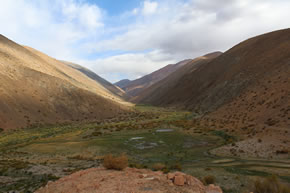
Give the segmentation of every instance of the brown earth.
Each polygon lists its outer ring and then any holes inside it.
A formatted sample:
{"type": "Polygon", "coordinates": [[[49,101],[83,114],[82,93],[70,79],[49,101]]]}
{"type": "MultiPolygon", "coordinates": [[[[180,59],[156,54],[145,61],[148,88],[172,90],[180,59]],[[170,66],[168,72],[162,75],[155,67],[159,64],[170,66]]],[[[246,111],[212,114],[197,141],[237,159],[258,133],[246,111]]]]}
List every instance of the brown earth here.
{"type": "Polygon", "coordinates": [[[64,123],[84,120],[86,121],[111,117],[119,113],[128,111],[130,105],[104,87],[101,83],[96,82],[77,70],[32,48],[21,46],[1,35],[0,36],[0,128],[6,129],[23,128],[38,125],[64,123]]]}
{"type": "Polygon", "coordinates": [[[217,186],[212,185],[204,186],[198,179],[180,172],[165,174],[161,172],[154,172],[150,170],[130,168],[127,168],[123,171],[107,170],[103,168],[91,168],[91,169],[80,171],[68,176],[62,178],[55,182],[50,182],[44,187],[36,191],[36,193],[61,193],[65,192],[74,193],[82,192],[89,193],[115,193],[119,192],[126,193],[140,193],[144,192],[149,193],[175,193],[179,192],[198,193],[222,193],[222,190],[217,186]]]}
{"type": "Polygon", "coordinates": [[[178,69],[186,64],[192,60],[188,59],[177,63],[178,64],[170,64],[160,69],[140,78],[132,81],[124,80],[122,80],[116,83],[115,84],[124,90],[128,96],[129,99],[133,98],[137,96],[145,89],[163,79],[178,69]]]}

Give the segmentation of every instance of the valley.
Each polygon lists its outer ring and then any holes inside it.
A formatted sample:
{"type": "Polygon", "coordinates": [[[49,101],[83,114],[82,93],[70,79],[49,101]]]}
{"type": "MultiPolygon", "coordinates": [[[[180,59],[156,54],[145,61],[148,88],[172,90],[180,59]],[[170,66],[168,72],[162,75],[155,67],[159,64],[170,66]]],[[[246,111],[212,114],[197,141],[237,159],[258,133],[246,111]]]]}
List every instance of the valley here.
{"type": "MultiPolygon", "coordinates": [[[[103,156],[109,154],[120,154],[125,153],[129,159],[129,166],[136,168],[146,168],[156,170],[161,170],[165,173],[172,171],[180,170],[201,179],[208,176],[213,176],[216,185],[220,185],[225,193],[250,192],[254,180],[258,177],[264,177],[274,175],[278,176],[283,182],[290,183],[290,163],[289,154],[280,154],[273,149],[269,156],[254,156],[243,149],[239,144],[248,139],[246,135],[221,128],[217,128],[205,121],[205,117],[195,113],[167,108],[140,105],[136,105],[132,111],[123,113],[117,116],[99,121],[83,123],[65,124],[54,126],[45,126],[22,129],[5,132],[0,134],[0,192],[33,192],[50,181],[54,181],[77,171],[93,167],[101,166],[103,156]]],[[[279,130],[283,133],[283,128],[276,128],[275,133],[279,130]]],[[[290,141],[286,141],[287,146],[290,141]]],[[[263,151],[263,147],[258,151],[263,151]]]]}

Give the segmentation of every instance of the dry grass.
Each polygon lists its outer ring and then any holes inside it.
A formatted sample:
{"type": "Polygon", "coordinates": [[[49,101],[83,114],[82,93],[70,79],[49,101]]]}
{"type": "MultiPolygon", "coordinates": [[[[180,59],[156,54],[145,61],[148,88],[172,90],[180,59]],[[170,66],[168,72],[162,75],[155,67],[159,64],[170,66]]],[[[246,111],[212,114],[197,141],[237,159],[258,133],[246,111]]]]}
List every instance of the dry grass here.
{"type": "Polygon", "coordinates": [[[290,193],[290,187],[281,183],[276,176],[272,176],[265,179],[257,179],[254,183],[254,193],[290,193]]]}
{"type": "Polygon", "coordinates": [[[124,154],[123,154],[120,156],[114,156],[110,154],[104,157],[103,166],[107,169],[122,170],[126,168],[127,166],[128,168],[128,157],[124,154]]]}

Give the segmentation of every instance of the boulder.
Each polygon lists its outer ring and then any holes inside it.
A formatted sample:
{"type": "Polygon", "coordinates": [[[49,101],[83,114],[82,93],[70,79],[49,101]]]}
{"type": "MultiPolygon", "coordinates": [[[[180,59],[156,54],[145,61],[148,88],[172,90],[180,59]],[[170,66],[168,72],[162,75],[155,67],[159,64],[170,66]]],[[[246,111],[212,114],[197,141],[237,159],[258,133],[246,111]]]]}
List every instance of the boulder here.
{"type": "Polygon", "coordinates": [[[185,177],[181,175],[177,175],[179,176],[175,176],[174,179],[174,184],[178,186],[184,186],[185,184],[185,177]]]}

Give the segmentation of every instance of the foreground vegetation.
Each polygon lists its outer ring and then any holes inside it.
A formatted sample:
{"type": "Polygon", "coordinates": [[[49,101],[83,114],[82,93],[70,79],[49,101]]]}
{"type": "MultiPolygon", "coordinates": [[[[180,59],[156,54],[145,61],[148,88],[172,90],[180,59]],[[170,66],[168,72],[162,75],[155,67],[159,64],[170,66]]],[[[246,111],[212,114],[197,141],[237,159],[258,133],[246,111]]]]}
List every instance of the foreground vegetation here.
{"type": "Polygon", "coordinates": [[[77,125],[69,125],[37,128],[33,128],[0,134],[0,192],[7,192],[11,190],[22,192],[31,192],[49,182],[82,169],[99,166],[103,161],[106,168],[121,169],[127,166],[139,168],[147,168],[167,172],[175,170],[179,170],[200,178],[205,184],[214,183],[222,187],[226,193],[248,192],[253,189],[258,182],[254,183],[258,177],[263,178],[274,174],[278,176],[278,181],[285,183],[290,182],[290,160],[268,160],[242,159],[235,157],[218,157],[208,152],[213,149],[226,144],[233,143],[240,139],[222,131],[218,131],[193,125],[192,118],[197,115],[186,112],[143,106],[138,106],[134,112],[123,114],[118,117],[92,123],[85,123],[77,125]],[[115,157],[114,155],[126,154],[128,156],[115,157]]]}

